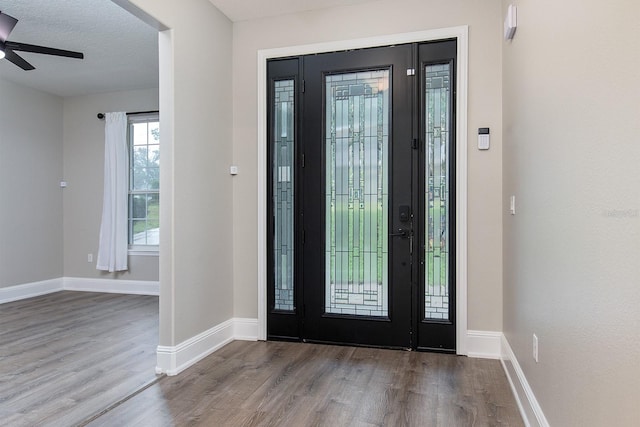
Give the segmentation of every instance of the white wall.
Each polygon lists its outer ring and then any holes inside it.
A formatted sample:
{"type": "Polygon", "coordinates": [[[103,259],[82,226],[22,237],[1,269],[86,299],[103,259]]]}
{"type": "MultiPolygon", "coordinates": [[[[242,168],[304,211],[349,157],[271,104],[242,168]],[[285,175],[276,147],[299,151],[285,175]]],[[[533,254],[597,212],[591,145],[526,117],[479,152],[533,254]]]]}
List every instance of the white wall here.
{"type": "Polygon", "coordinates": [[[11,83],[0,78],[0,288],[62,277],[63,268],[62,229],[63,212],[62,193],[59,183],[62,178],[62,98],[11,83]]]}
{"type": "Polygon", "coordinates": [[[469,25],[469,74],[468,221],[468,293],[469,297],[468,326],[472,329],[501,331],[502,327],[502,293],[501,164],[502,155],[501,140],[501,13],[499,1],[451,0],[383,0],[360,5],[334,8],[234,23],[233,58],[234,161],[241,171],[234,179],[234,312],[237,317],[257,317],[257,107],[257,50],[264,49],[458,26],[469,25]],[[476,151],[477,127],[492,127],[492,149],[487,152],[476,151]]]}
{"type": "Polygon", "coordinates": [[[232,23],[207,0],[188,0],[179,2],[168,0],[132,0],[131,3],[169,28],[160,38],[160,95],[162,168],[161,175],[161,205],[160,280],[161,286],[160,309],[160,346],[174,346],[233,317],[233,243],[232,225],[234,221],[232,209],[233,204],[232,183],[228,168],[232,161],[232,68],[232,23]]]}
{"type": "Polygon", "coordinates": [[[551,426],[640,426],[640,262],[640,86],[638,80],[640,65],[640,3],[635,1],[555,0],[504,1],[518,5],[518,29],[513,43],[503,43],[504,143],[504,207],[508,207],[508,197],[515,194],[517,215],[504,214],[504,332],[551,426]],[[539,337],[539,364],[532,360],[532,333],[539,337]]]}
{"type": "Polygon", "coordinates": [[[64,277],[108,278],[157,281],[159,277],[159,264],[157,256],[129,256],[129,272],[110,273],[96,270],[96,264],[102,208],[102,199],[104,168],[104,121],[98,120],[96,114],[100,112],[124,111],[128,112],[158,110],[158,89],[150,89],[99,94],[65,98],[63,102],[64,120],[64,178],[69,185],[64,190],[64,277]],[[93,253],[93,263],[86,262],[88,253],[93,253]]]}

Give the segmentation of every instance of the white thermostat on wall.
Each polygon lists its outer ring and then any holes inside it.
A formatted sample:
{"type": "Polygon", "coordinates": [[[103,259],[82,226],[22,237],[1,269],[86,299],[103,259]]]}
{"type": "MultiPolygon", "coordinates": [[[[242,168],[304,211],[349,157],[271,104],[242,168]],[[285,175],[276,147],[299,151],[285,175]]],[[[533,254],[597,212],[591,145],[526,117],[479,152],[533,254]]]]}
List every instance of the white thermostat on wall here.
{"type": "Polygon", "coordinates": [[[483,128],[479,128],[478,131],[478,149],[481,150],[488,150],[490,147],[490,129],[487,127],[483,128]]]}

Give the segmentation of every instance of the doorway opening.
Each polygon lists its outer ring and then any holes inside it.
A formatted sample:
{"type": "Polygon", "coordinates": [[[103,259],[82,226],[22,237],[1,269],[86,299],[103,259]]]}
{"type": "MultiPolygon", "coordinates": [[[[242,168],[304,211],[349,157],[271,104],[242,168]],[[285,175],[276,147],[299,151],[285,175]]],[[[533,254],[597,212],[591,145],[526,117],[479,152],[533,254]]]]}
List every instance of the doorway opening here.
{"type": "Polygon", "coordinates": [[[458,273],[456,236],[458,228],[457,193],[456,94],[458,40],[452,39],[275,59],[267,62],[267,255],[267,338],[433,350],[456,353],[458,337],[456,296],[458,273]]]}

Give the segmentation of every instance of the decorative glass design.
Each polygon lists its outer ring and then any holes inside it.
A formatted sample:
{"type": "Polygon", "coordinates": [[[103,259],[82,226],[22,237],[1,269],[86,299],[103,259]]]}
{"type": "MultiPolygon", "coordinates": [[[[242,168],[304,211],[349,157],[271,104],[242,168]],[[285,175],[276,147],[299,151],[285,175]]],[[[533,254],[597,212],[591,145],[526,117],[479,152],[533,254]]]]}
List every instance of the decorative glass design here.
{"type": "Polygon", "coordinates": [[[325,313],[380,317],[388,317],[388,202],[390,98],[389,94],[390,70],[371,71],[330,75],[325,77],[326,108],[325,113],[326,186],[325,191],[326,204],[325,287],[325,313]]]}
{"type": "Polygon", "coordinates": [[[426,110],[426,139],[427,143],[426,158],[427,165],[426,182],[426,253],[427,265],[425,282],[425,319],[449,320],[449,249],[450,231],[448,226],[450,161],[449,157],[451,106],[451,69],[450,64],[426,65],[426,110]]]}
{"type": "Polygon", "coordinates": [[[290,311],[294,310],[294,198],[294,161],[295,157],[294,144],[295,140],[294,119],[294,87],[295,81],[291,79],[274,82],[273,129],[274,129],[273,168],[274,246],[275,310],[290,311]]]}

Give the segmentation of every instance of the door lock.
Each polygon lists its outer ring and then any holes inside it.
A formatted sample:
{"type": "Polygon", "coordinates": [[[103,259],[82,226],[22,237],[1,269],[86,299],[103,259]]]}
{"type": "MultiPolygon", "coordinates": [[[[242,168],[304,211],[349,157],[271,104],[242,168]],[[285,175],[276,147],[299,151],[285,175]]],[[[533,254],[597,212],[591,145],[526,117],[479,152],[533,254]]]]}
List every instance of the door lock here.
{"type": "Polygon", "coordinates": [[[411,213],[410,206],[408,205],[402,205],[400,206],[399,207],[399,218],[400,222],[409,222],[411,219],[411,213]]]}

